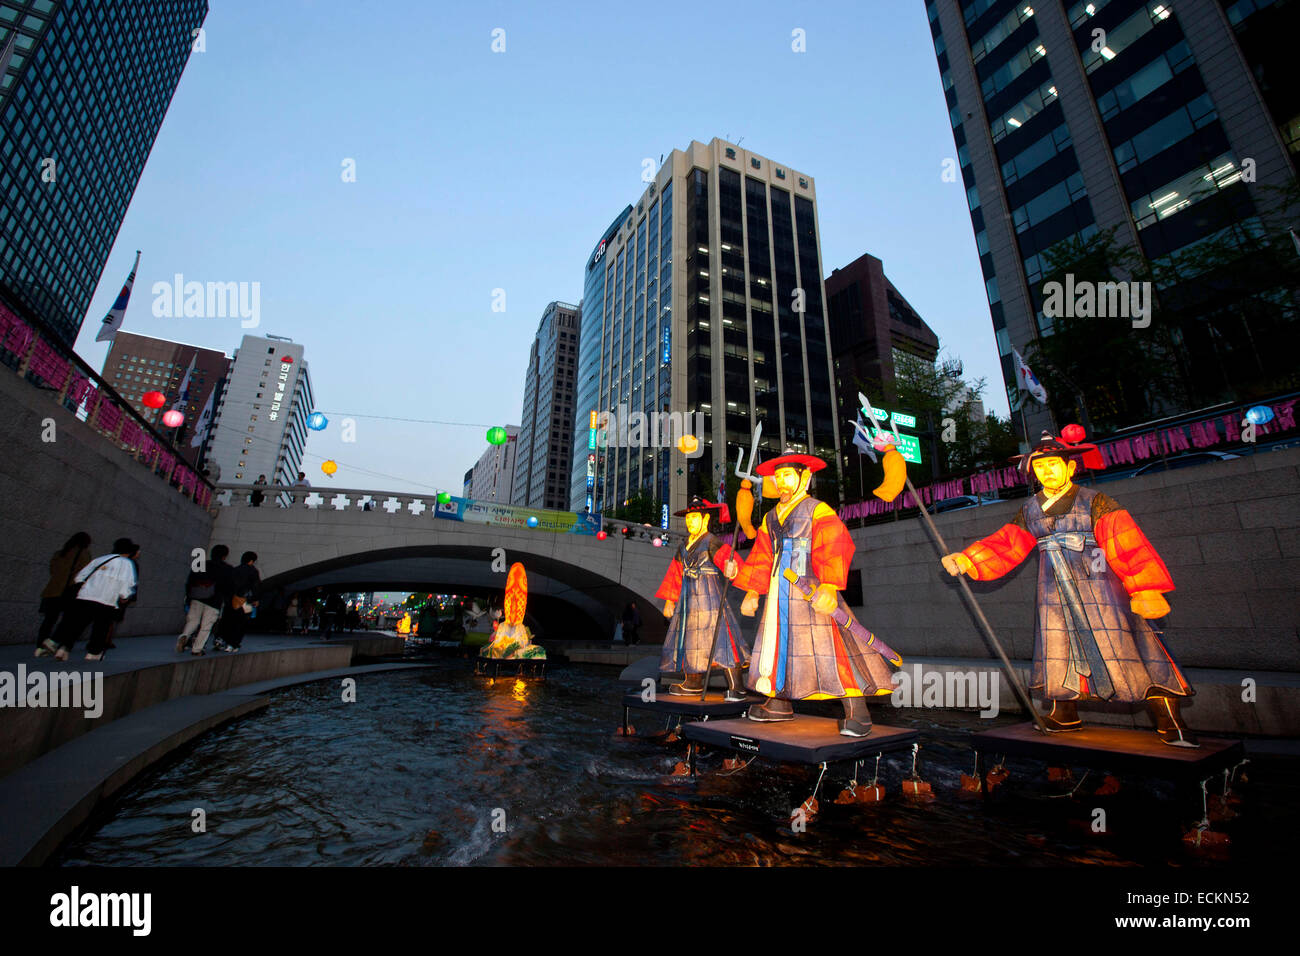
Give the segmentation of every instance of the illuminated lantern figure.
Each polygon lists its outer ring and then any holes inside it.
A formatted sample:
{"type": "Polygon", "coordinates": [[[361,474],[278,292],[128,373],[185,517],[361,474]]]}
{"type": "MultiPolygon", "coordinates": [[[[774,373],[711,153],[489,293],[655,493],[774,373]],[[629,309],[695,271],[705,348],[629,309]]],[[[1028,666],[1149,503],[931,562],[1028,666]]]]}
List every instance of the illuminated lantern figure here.
{"type": "Polygon", "coordinates": [[[842,699],[845,713],[838,726],[840,735],[862,737],[871,734],[872,724],[865,698],[888,695],[893,691],[891,670],[881,654],[894,654],[856,621],[839,592],[845,587],[855,547],[848,531],[830,506],[807,494],[813,473],[825,467],[825,462],[816,457],[789,451],[758,466],[754,473],[772,481],[778,500],[765,516],[753,547],[742,567],[728,561],[727,575],[748,592],[740,610],[749,617],[756,613],[760,593],[766,595],[746,684],[769,700],[749,707],[746,717],[758,721],[780,721],[794,719],[792,700],[842,699]]]}
{"type": "Polygon", "coordinates": [[[321,466],[321,470],[328,476],[332,477],[336,472],[338,468],[337,463],[332,460],[325,460],[321,466]]]}
{"type": "Polygon", "coordinates": [[[156,409],[160,408],[164,405],[166,400],[163,393],[159,391],[150,391],[144,393],[141,399],[142,403],[147,407],[156,409]]]}
{"type": "Polygon", "coordinates": [[[1020,458],[1020,468],[1034,473],[1043,488],[1023,506],[1015,518],[992,535],[941,559],[950,576],[963,573],[981,582],[1001,578],[1017,566],[1035,549],[1041,551],[1037,595],[1038,612],[1030,689],[1052,705],[1043,722],[1050,733],[1081,730],[1077,700],[1132,702],[1146,701],[1164,743],[1181,747],[1200,746],[1179,713],[1180,700],[1194,692],[1149,621],[1170,611],[1164,594],[1175,589],[1167,568],[1128,512],[1105,494],[1072,483],[1077,466],[1105,467],[1097,446],[1059,439],[1045,432],[1030,452],[1020,458]]]}
{"type": "Polygon", "coordinates": [[[532,642],[531,632],[523,623],[527,600],[527,582],[525,570],[521,563],[516,562],[510,568],[507,579],[502,622],[496,624],[493,640],[483,648],[479,656],[500,659],[546,659],[546,651],[532,642]]]}
{"type": "Polygon", "coordinates": [[[162,417],[163,424],[168,427],[177,427],[184,423],[184,415],[180,410],[173,409],[164,413],[162,417]]]}
{"type": "Polygon", "coordinates": [[[398,623],[397,628],[397,633],[404,635],[410,634],[412,626],[411,621],[411,617],[409,613],[405,613],[402,618],[398,623]]]}
{"type": "Polygon", "coordinates": [[[674,514],[685,517],[688,535],[670,564],[656,596],[665,599],[663,614],[670,619],[660,662],[661,672],[686,674],[684,682],[670,685],[669,694],[681,696],[698,696],[704,688],[708,672],[714,664],[724,669],[727,681],[726,701],[746,700],[741,671],[749,659],[750,647],[724,598],[726,583],[721,571],[732,553],[730,545],[709,531],[710,518],[716,511],[723,522],[730,520],[725,503],[713,504],[695,497],[687,508],[674,514]],[[720,613],[724,617],[712,660],[707,659],[720,613]]]}

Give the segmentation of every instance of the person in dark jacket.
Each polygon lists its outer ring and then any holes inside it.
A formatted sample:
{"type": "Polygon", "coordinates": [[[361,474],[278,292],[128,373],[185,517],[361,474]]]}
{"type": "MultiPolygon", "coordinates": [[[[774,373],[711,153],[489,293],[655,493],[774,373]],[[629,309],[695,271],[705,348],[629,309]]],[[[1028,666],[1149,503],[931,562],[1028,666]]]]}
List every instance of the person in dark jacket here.
{"type": "Polygon", "coordinates": [[[242,554],[239,566],[234,569],[231,576],[232,594],[223,614],[229,622],[224,634],[226,645],[225,650],[236,653],[241,647],[253,609],[258,605],[257,597],[261,586],[260,575],[254,566],[258,557],[256,553],[249,551],[242,554]]]}
{"type": "Polygon", "coordinates": [[[205,653],[203,649],[209,635],[217,623],[222,609],[222,598],[219,592],[215,570],[215,555],[224,546],[217,546],[212,549],[212,558],[205,566],[203,570],[190,572],[186,584],[187,618],[176,645],[177,654],[189,649],[194,656],[201,656],[205,653]]]}
{"type": "Polygon", "coordinates": [[[639,631],[642,621],[635,602],[631,602],[625,607],[622,617],[624,643],[629,647],[639,642],[639,631]]]}
{"type": "Polygon", "coordinates": [[[340,595],[332,593],[326,598],[324,614],[324,627],[323,638],[328,639],[332,633],[341,631],[346,607],[340,595]]]}
{"type": "Polygon", "coordinates": [[[59,619],[68,609],[78,589],[74,582],[76,575],[89,563],[91,540],[89,534],[83,531],[71,536],[63,547],[51,557],[49,564],[50,577],[40,596],[39,613],[43,616],[38,635],[37,644],[42,645],[51,638],[59,619]]]}

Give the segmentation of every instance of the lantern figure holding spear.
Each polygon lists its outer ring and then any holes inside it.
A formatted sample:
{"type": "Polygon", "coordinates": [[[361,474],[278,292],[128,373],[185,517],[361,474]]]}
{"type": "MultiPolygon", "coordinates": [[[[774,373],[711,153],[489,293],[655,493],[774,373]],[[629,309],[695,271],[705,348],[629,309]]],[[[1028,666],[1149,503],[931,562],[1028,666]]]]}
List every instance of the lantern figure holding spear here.
{"type": "Polygon", "coordinates": [[[807,494],[814,473],[827,465],[819,458],[790,450],[753,468],[753,476],[772,479],[779,501],[767,512],[746,562],[727,561],[726,575],[747,592],[741,607],[742,615],[754,616],[762,593],[766,595],[747,681],[749,687],[769,699],[751,706],[745,716],[755,721],[782,721],[794,719],[792,700],[842,699],[845,715],[838,723],[841,736],[865,737],[871,733],[872,723],[866,702],[868,698],[889,695],[893,689],[889,662],[900,664],[899,656],[857,622],[839,592],[846,586],[854,548],[850,535],[831,507],[807,494]]]}

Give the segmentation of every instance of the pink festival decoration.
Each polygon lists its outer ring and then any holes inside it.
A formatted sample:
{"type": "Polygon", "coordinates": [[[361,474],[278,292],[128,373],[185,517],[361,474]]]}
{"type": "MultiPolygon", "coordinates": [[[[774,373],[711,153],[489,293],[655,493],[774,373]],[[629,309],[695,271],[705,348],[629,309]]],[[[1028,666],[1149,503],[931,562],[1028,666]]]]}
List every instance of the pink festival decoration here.
{"type": "MultiPolygon", "coordinates": [[[[1154,457],[1183,454],[1189,451],[1242,440],[1244,410],[1137,436],[1114,439],[1098,445],[1107,467],[1122,465],[1136,465],[1154,457]]],[[[1026,477],[1015,467],[1005,467],[916,489],[925,504],[965,494],[986,494],[1025,483],[1026,477]]],[[[873,499],[842,506],[837,510],[841,520],[869,517],[918,506],[910,494],[903,494],[890,503],[873,499]]],[[[1266,424],[1254,426],[1257,434],[1275,434],[1296,428],[1295,409],[1298,399],[1289,399],[1269,406],[1275,418],[1266,424]]]]}
{"type": "Polygon", "coordinates": [[[174,428],[180,426],[184,421],[184,415],[180,410],[173,409],[164,413],[162,417],[162,421],[165,426],[174,428]]]}

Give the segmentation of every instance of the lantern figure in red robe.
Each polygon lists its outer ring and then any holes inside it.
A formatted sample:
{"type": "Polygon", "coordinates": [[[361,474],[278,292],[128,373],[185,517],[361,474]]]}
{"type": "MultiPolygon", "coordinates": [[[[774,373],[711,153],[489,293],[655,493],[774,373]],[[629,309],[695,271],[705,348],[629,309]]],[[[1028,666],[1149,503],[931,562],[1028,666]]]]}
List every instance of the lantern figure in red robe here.
{"type": "Polygon", "coordinates": [[[748,590],[740,611],[749,617],[756,613],[760,593],[766,595],[746,685],[769,698],[764,704],[751,706],[745,716],[762,722],[794,719],[792,700],[842,698],[845,716],[839,722],[840,735],[860,737],[870,735],[872,726],[865,699],[892,694],[892,672],[882,654],[895,661],[899,658],[856,620],[842,597],[855,548],[848,531],[830,506],[807,494],[813,473],[827,466],[820,458],[789,451],[756,467],[755,474],[771,481],[779,501],[765,516],[747,560],[739,568],[732,559],[725,570],[737,586],[748,590]]]}
{"type": "Polygon", "coordinates": [[[1084,436],[1079,426],[1068,426],[1059,439],[1046,433],[1020,461],[1020,468],[1033,473],[1043,487],[1010,522],[992,535],[941,559],[949,575],[964,574],[984,582],[1009,574],[1034,549],[1041,551],[1037,594],[1038,614],[1030,689],[1052,705],[1043,722],[1050,733],[1081,730],[1077,701],[1147,702],[1164,743],[1182,747],[1200,746],[1180,715],[1180,700],[1195,693],[1149,621],[1169,612],[1164,594],[1175,589],[1166,566],[1128,512],[1106,494],[1072,483],[1077,467],[1104,467],[1104,462],[1095,445],[1078,443],[1084,436]]]}

